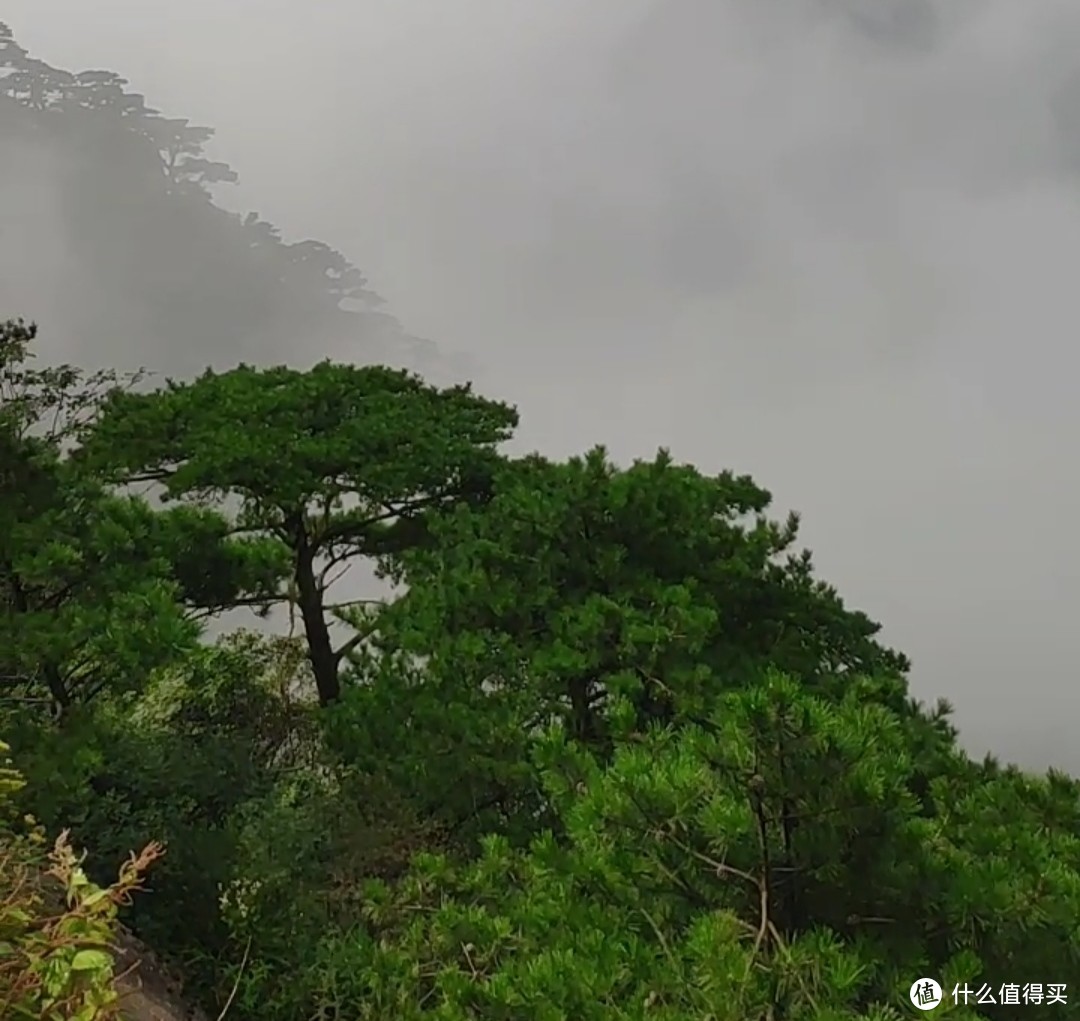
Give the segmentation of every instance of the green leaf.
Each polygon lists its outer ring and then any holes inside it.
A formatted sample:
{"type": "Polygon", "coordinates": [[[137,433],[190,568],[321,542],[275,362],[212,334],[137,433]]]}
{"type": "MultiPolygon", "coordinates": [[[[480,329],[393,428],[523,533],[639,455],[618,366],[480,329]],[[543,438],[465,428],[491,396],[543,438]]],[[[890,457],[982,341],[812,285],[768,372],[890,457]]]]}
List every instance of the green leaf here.
{"type": "Polygon", "coordinates": [[[97,949],[83,949],[76,952],[71,962],[71,969],[78,972],[103,970],[112,968],[113,958],[108,952],[97,949]]]}

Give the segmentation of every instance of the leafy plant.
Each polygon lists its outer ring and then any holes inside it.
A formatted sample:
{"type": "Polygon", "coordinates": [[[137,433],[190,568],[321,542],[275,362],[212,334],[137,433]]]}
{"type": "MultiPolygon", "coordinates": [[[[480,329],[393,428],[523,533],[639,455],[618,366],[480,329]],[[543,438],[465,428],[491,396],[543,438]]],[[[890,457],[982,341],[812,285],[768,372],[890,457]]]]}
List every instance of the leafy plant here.
{"type": "MultiPolygon", "coordinates": [[[[64,831],[46,853],[44,831],[28,816],[22,831],[6,819],[0,826],[0,1016],[16,1021],[104,1021],[117,1016],[120,1007],[111,942],[115,933],[117,911],[139,887],[146,869],[163,854],[162,846],[152,843],[124,863],[115,882],[104,889],[89,881],[81,862],[64,831]]],[[[0,741],[4,764],[0,771],[0,808],[10,814],[12,797],[25,783],[6,757],[9,747],[0,741]]]]}

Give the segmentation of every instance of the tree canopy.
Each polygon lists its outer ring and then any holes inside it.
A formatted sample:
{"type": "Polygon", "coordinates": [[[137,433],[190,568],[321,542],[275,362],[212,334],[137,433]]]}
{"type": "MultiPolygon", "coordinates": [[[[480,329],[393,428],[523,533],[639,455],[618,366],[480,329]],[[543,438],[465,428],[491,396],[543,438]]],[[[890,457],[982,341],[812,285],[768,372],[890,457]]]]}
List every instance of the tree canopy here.
{"type": "Polygon", "coordinates": [[[221,515],[200,507],[158,512],[140,497],[115,491],[69,456],[74,434],[87,427],[108,388],[124,386],[114,375],[102,374],[88,378],[68,365],[36,371],[26,364],[35,329],[17,321],[0,324],[0,450],[4,450],[0,515],[0,690],[10,698],[46,705],[59,714],[105,690],[139,689],[151,671],[192,649],[200,631],[190,611],[271,584],[282,568],[279,552],[263,543],[232,540],[221,515]]]}
{"type": "MultiPolygon", "coordinates": [[[[265,606],[288,598],[301,615],[320,701],[326,705],[340,696],[339,663],[367,634],[356,613],[359,602],[330,605],[326,594],[341,570],[358,557],[377,561],[423,542],[426,517],[448,503],[482,500],[495,464],[495,447],[509,436],[518,419],[512,407],[475,396],[468,385],[439,390],[409,372],[378,366],[358,367],[324,362],[305,372],[285,368],[259,370],[244,366],[223,374],[209,372],[190,384],[171,383],[153,394],[116,390],[103,402],[98,418],[86,433],[78,459],[119,483],[158,482],[166,500],[191,499],[190,513],[207,502],[239,501],[231,532],[276,542],[289,566],[288,586],[274,584],[247,599],[265,606]],[[327,617],[336,610],[338,618],[356,624],[356,635],[334,649],[327,617]]],[[[223,607],[239,602],[225,595],[223,607]]]]}

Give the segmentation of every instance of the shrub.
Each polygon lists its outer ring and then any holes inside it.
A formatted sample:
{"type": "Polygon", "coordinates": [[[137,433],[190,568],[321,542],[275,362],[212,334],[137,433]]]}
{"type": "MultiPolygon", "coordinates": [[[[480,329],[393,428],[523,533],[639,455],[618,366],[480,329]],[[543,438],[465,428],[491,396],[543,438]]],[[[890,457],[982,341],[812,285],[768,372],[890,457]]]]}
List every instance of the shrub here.
{"type": "Polygon", "coordinates": [[[7,757],[9,747],[0,741],[0,1017],[14,1021],[102,1021],[119,1016],[119,1001],[111,942],[115,932],[118,909],[138,887],[146,868],[164,852],[160,845],[152,843],[122,865],[116,882],[103,889],[89,880],[65,830],[48,851],[45,833],[32,817],[15,818],[13,797],[26,783],[7,757]]]}

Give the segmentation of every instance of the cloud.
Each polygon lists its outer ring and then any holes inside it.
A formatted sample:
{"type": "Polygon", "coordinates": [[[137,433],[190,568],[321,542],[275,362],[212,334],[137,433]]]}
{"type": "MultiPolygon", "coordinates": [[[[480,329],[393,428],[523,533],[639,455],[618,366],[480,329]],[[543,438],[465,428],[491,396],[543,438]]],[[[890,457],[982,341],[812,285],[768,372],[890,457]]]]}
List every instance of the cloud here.
{"type": "Polygon", "coordinates": [[[605,441],[619,458],[650,454],[661,443],[705,467],[747,470],[806,515],[806,536],[825,574],[855,603],[886,622],[888,637],[914,656],[916,693],[953,699],[968,744],[1029,763],[1080,766],[1066,723],[1078,710],[1071,631],[1078,607],[1080,494],[1072,438],[1078,428],[1075,268],[1080,262],[1080,8],[1063,0],[768,0],[546,0],[374,0],[303,5],[294,0],[78,5],[63,0],[9,0],[7,15],[25,44],[53,63],[114,67],[161,108],[219,128],[214,156],[228,159],[242,175],[236,204],[263,211],[292,235],[321,237],[357,260],[409,329],[476,356],[484,389],[521,402],[524,444],[563,454],[605,441]]]}

